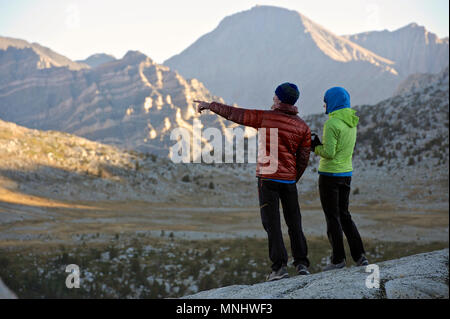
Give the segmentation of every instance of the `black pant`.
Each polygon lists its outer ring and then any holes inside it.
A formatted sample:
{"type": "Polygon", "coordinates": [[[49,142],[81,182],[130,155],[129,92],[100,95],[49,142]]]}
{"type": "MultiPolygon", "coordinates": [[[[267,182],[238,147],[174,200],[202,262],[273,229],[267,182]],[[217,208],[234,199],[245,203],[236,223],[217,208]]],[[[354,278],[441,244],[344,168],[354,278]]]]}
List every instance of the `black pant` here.
{"type": "Polygon", "coordinates": [[[288,233],[290,238],[292,254],[294,259],[293,265],[303,264],[308,267],[309,263],[307,256],[307,246],[306,239],[302,230],[301,217],[296,184],[288,184],[258,178],[258,185],[260,209],[262,224],[268,235],[269,256],[272,263],[272,270],[277,270],[282,266],[287,266],[288,258],[282,235],[279,208],[279,201],[281,200],[284,218],[288,228],[288,233]]]}
{"type": "Polygon", "coordinates": [[[345,253],[343,239],[343,233],[345,233],[351,252],[352,258],[356,261],[365,253],[360,235],[356,226],[352,219],[348,208],[350,191],[351,177],[335,177],[319,175],[319,186],[320,198],[323,210],[325,214],[327,225],[327,234],[333,250],[332,257],[332,263],[336,264],[342,262],[345,258],[345,253]]]}

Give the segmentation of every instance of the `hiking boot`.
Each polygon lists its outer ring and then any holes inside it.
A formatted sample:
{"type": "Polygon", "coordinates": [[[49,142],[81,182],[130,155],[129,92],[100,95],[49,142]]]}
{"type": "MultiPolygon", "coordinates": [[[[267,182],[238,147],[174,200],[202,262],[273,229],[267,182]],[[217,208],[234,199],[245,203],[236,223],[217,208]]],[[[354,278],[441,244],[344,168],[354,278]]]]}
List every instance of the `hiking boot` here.
{"type": "Polygon", "coordinates": [[[369,263],[365,255],[363,253],[356,263],[356,266],[365,266],[369,265],[369,263]]]}
{"type": "Polygon", "coordinates": [[[322,271],[327,271],[331,270],[344,268],[346,265],[346,261],[345,258],[342,262],[337,264],[331,263],[323,268],[322,271]]]}
{"type": "Polygon", "coordinates": [[[281,268],[276,271],[273,271],[267,276],[266,281],[273,281],[289,277],[286,266],[282,266],[281,268]]]}
{"type": "Polygon", "coordinates": [[[310,275],[310,272],[308,270],[307,266],[306,266],[302,264],[298,264],[296,267],[296,268],[298,275],[310,275]]]}

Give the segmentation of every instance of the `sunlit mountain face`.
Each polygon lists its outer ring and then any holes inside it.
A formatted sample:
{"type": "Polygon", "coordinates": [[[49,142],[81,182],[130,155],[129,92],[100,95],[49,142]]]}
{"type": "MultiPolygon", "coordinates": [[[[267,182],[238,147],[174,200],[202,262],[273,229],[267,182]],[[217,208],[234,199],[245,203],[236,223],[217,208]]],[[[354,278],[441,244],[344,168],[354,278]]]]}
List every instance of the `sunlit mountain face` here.
{"type": "Polygon", "coordinates": [[[301,115],[321,112],[323,95],[328,88],[335,86],[344,86],[351,94],[353,105],[364,104],[374,104],[391,96],[399,83],[412,73],[437,73],[448,64],[448,40],[441,40],[423,28],[405,28],[397,32],[349,36],[339,36],[300,13],[292,10],[268,6],[257,6],[249,10],[234,14],[223,19],[215,29],[201,37],[187,48],[163,63],[185,76],[198,78],[214,94],[219,95],[229,103],[235,102],[244,107],[255,108],[267,107],[274,89],[278,84],[289,81],[297,84],[301,92],[300,99],[297,103],[301,115]]]}
{"type": "MultiPolygon", "coordinates": [[[[29,47],[25,41],[12,41],[8,39],[8,45],[3,45],[4,49],[0,51],[0,64],[4,66],[1,70],[0,105],[0,118],[33,128],[64,131],[91,139],[132,149],[164,155],[168,155],[170,146],[176,142],[170,140],[170,133],[173,128],[182,127],[192,132],[193,119],[201,116],[195,111],[194,100],[223,101],[220,97],[214,97],[197,79],[186,79],[166,66],[157,64],[140,52],[130,51],[121,59],[104,63],[94,68],[80,64],[79,69],[55,64],[49,58],[29,47]]],[[[219,117],[206,114],[201,117],[202,125],[222,130],[233,123],[226,123],[219,117]]]]}

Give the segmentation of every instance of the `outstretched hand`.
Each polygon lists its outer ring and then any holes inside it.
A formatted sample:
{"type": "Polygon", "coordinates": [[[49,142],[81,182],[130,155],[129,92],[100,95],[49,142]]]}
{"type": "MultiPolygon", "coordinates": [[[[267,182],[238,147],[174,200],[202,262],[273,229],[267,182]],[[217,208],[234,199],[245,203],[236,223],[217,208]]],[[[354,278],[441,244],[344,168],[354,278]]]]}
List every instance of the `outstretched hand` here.
{"type": "Polygon", "coordinates": [[[194,100],[195,103],[199,103],[197,107],[197,112],[201,113],[202,111],[206,109],[206,110],[209,109],[210,105],[210,103],[202,101],[196,100],[194,100]]]}

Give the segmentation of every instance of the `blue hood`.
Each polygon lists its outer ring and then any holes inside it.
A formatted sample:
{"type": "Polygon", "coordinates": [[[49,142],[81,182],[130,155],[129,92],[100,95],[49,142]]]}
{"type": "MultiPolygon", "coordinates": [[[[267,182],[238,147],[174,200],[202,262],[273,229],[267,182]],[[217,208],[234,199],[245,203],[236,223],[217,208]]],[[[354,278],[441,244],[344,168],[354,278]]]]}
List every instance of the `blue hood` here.
{"type": "Polygon", "coordinates": [[[346,108],[350,108],[350,96],[349,94],[344,88],[340,87],[333,87],[326,91],[324,98],[324,102],[326,103],[326,114],[328,114],[340,109],[346,108]]]}

